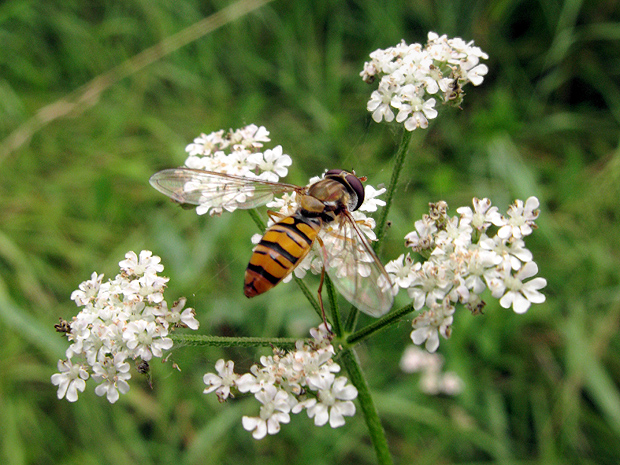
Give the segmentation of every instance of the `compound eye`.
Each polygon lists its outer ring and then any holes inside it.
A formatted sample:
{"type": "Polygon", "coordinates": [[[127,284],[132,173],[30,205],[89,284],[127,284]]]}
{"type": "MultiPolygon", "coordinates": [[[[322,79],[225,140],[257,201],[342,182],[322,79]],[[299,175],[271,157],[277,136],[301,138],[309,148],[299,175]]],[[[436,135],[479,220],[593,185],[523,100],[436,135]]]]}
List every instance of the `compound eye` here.
{"type": "Polygon", "coordinates": [[[349,184],[356,194],[357,196],[357,204],[354,210],[356,210],[361,206],[364,201],[365,195],[364,187],[362,183],[358,177],[352,174],[347,174],[346,179],[349,184]]]}
{"type": "Polygon", "coordinates": [[[338,169],[334,169],[332,170],[328,170],[325,174],[326,176],[330,175],[335,177],[339,176],[343,178],[356,195],[357,197],[357,203],[353,211],[357,210],[362,204],[365,198],[364,187],[360,179],[356,176],[344,170],[338,169]],[[342,175],[344,172],[344,176],[342,175]]]}

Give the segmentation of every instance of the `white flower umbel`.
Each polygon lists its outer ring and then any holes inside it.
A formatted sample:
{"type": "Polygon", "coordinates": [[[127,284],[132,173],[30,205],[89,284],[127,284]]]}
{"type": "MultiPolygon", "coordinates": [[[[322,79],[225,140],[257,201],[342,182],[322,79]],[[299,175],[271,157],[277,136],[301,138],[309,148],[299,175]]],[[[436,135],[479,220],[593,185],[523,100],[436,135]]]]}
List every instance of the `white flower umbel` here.
{"type": "Polygon", "coordinates": [[[360,74],[365,82],[371,83],[379,79],[378,89],[372,92],[367,108],[375,122],[395,120],[399,123],[403,123],[407,131],[428,127],[428,120],[436,117],[438,113],[435,107],[438,97],[442,102],[458,106],[462,103],[464,93],[461,88],[467,84],[480,85],[488,71],[487,65],[479,64],[480,58],[485,59],[489,57],[471,42],[467,43],[459,38],[449,39],[446,35],[440,36],[433,32],[429,32],[427,45],[401,43],[383,50],[379,49],[370,54],[371,61],[365,63],[363,70],[360,74]]]}
{"type": "Polygon", "coordinates": [[[452,217],[448,215],[446,202],[440,202],[430,205],[429,214],[415,222],[415,230],[405,236],[406,244],[427,259],[420,263],[402,255],[385,266],[395,285],[408,291],[415,310],[428,309],[413,320],[413,331],[410,336],[415,344],[425,344],[426,349],[433,353],[439,347],[440,335],[447,339],[450,335],[455,305],[460,302],[474,313],[480,313],[486,304],[480,295],[488,288],[503,308],[512,308],[517,313],[525,313],[533,303],[543,303],[546,297],[539,291],[548,284],[544,278],[532,278],[538,273],[538,267],[522,239],[536,229],[535,219],[539,216],[539,200],[531,196],[526,202],[516,200],[506,215],[502,215],[489,199],[473,199],[473,207],[463,207],[456,209],[459,215],[452,217]]]}
{"type": "MultiPolygon", "coordinates": [[[[252,124],[239,129],[226,131],[222,130],[208,134],[203,134],[185,148],[189,155],[185,162],[186,167],[229,175],[260,179],[266,181],[275,182],[288,174],[288,168],[293,162],[289,155],[284,154],[281,146],[277,146],[272,149],[263,150],[263,143],[270,141],[269,132],[266,128],[252,124]]],[[[224,210],[231,211],[236,208],[235,202],[243,202],[250,193],[246,191],[241,192],[234,189],[229,184],[218,186],[209,186],[210,192],[201,201],[196,210],[199,215],[208,213],[212,216],[221,214],[224,210]],[[221,189],[222,195],[218,196],[213,194],[213,189],[221,189]]],[[[196,181],[188,181],[184,187],[185,191],[196,190],[196,181]]]]}
{"type": "Polygon", "coordinates": [[[232,361],[217,360],[216,367],[218,374],[210,373],[205,374],[204,381],[207,386],[205,393],[215,392],[221,402],[233,396],[231,392],[252,393],[261,404],[259,417],[244,416],[242,420],[243,428],[252,432],[253,438],[260,439],[269,434],[276,434],[280,428],[280,423],[289,423],[289,413],[297,414],[305,409],[318,427],[329,423],[334,429],[345,424],[344,417],[355,415],[355,406],[352,401],[357,397],[357,389],[349,384],[347,378],[342,376],[336,378],[335,373],[340,372],[340,366],[333,361],[335,350],[331,343],[331,333],[324,323],[317,328],[313,328],[310,332],[312,337],[310,341],[297,341],[294,351],[286,352],[274,347],[274,355],[261,357],[261,363],[252,366],[249,373],[240,375],[233,372],[234,365],[232,361]]]}
{"type": "Polygon", "coordinates": [[[163,294],[168,278],[158,275],[164,268],[159,257],[155,256],[149,251],[143,250],[139,255],[129,251],[119,265],[122,271],[113,279],[103,283],[103,276],[93,272],[90,280],[83,282],[71,297],[82,310],[66,326],[66,335],[71,344],[66,352],[67,359],[58,363],[59,373],[52,375],[52,383],[58,386],[58,397],[74,402],[85,387],[85,380],[91,377],[98,385],[95,390],[98,395],[105,396],[112,403],[129,390],[130,366],[127,360],[138,359],[147,362],[153,357],[162,357],[166,351],[172,348],[173,342],[168,336],[169,332],[177,327],[199,328],[192,308],[183,309],[186,300],[182,297],[169,309],[163,294]]]}

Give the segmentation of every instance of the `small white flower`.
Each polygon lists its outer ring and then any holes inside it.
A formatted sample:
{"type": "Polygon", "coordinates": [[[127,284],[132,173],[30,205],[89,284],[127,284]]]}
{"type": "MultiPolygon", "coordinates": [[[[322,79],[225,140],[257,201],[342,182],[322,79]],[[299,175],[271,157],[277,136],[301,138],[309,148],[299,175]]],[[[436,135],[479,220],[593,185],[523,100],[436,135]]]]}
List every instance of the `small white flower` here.
{"type": "Polygon", "coordinates": [[[238,147],[225,157],[222,164],[222,173],[245,177],[251,177],[254,175],[253,171],[256,167],[256,163],[252,157],[253,153],[246,149],[238,147]]]}
{"type": "MultiPolygon", "coordinates": [[[[352,400],[356,398],[358,394],[357,390],[353,385],[347,384],[348,380],[344,377],[335,378],[332,383],[325,382],[322,387],[318,392],[317,399],[311,399],[302,403],[310,418],[314,418],[315,425],[322,426],[328,422],[332,428],[336,428],[345,424],[344,416],[353,416],[356,410],[352,400]]],[[[296,413],[302,409],[298,405],[293,408],[293,412],[296,413]]]]}
{"type": "Polygon", "coordinates": [[[131,276],[131,275],[140,277],[146,274],[154,274],[163,271],[164,267],[160,263],[160,257],[152,255],[152,252],[147,250],[143,250],[138,257],[134,252],[130,251],[125,255],[126,259],[118,263],[122,271],[131,276]]]}
{"type": "Polygon", "coordinates": [[[473,202],[474,209],[473,210],[469,207],[461,207],[456,210],[461,216],[462,218],[467,219],[473,228],[483,232],[487,230],[491,225],[501,221],[501,215],[499,212],[497,207],[491,206],[491,201],[487,198],[479,199],[474,197],[473,202]]]}
{"type": "Polygon", "coordinates": [[[74,300],[78,306],[82,306],[87,304],[92,301],[99,291],[103,277],[105,275],[92,272],[91,279],[83,282],[79,285],[79,289],[74,291],[71,295],[71,300],[74,300]]]}
{"type": "Polygon", "coordinates": [[[340,366],[335,363],[330,363],[333,351],[313,352],[304,352],[298,351],[293,355],[298,362],[297,367],[298,371],[303,371],[305,383],[310,389],[315,390],[320,389],[320,387],[333,382],[335,378],[334,373],[340,372],[340,366]]]}
{"type": "Polygon", "coordinates": [[[434,353],[430,353],[415,346],[408,346],[403,354],[400,364],[401,369],[406,373],[410,373],[421,372],[420,387],[424,393],[434,395],[442,394],[449,395],[456,395],[462,391],[464,383],[456,373],[452,372],[442,372],[444,361],[441,355],[434,353]]]}
{"type": "Polygon", "coordinates": [[[390,82],[390,80],[385,80],[380,83],[378,90],[372,92],[371,97],[367,105],[367,110],[371,112],[373,120],[378,123],[384,120],[387,122],[391,122],[394,118],[394,114],[390,106],[395,92],[398,90],[399,86],[394,82],[390,82]]]}
{"type": "Polygon", "coordinates": [[[489,70],[487,66],[483,64],[478,65],[468,69],[463,65],[463,70],[465,71],[465,75],[466,79],[470,81],[474,86],[480,85],[483,81],[483,77],[487,74],[489,70]]]}
{"type": "Polygon", "coordinates": [[[246,373],[240,376],[240,377],[236,382],[237,387],[241,393],[247,392],[256,393],[264,389],[269,386],[273,386],[276,382],[276,378],[273,371],[264,366],[262,368],[257,365],[253,365],[250,369],[251,373],[246,373]]]}
{"type": "Polygon", "coordinates": [[[364,201],[358,210],[366,212],[373,212],[377,211],[377,207],[386,205],[386,201],[376,198],[386,192],[386,188],[376,189],[370,185],[365,185],[364,201]]]}
{"type": "Polygon", "coordinates": [[[535,262],[526,262],[517,273],[513,276],[510,268],[503,269],[499,277],[489,280],[489,289],[491,289],[493,297],[500,299],[500,305],[504,308],[508,308],[512,307],[515,312],[520,314],[526,312],[532,303],[541,303],[545,301],[545,295],[538,291],[545,287],[547,283],[545,279],[540,277],[532,279],[526,282],[524,280],[538,274],[538,267],[535,262]]]}
{"type": "Polygon", "coordinates": [[[259,417],[254,417],[242,416],[242,425],[247,431],[251,431],[254,439],[261,439],[268,434],[272,435],[277,434],[280,430],[280,423],[288,423],[290,419],[289,413],[291,409],[289,402],[289,394],[285,391],[277,389],[275,386],[266,386],[265,389],[259,392],[255,395],[256,399],[262,404],[260,411],[259,417]]]}
{"type": "Polygon", "coordinates": [[[429,260],[425,262],[419,267],[412,268],[413,276],[413,282],[407,291],[409,296],[413,301],[415,311],[419,310],[424,306],[430,307],[435,301],[443,299],[450,290],[450,283],[444,279],[444,266],[429,260]]]}
{"type": "Polygon", "coordinates": [[[424,218],[415,222],[415,230],[405,236],[405,245],[412,248],[414,251],[418,251],[430,249],[435,245],[434,240],[434,236],[437,231],[437,227],[435,221],[431,219],[429,215],[425,215],[424,218]]]}
{"type": "MultiPolygon", "coordinates": [[[[438,231],[434,239],[436,246],[444,252],[450,253],[457,247],[465,248],[471,244],[472,236],[472,228],[467,218],[466,217],[456,217],[448,218],[444,225],[444,230],[438,231]]],[[[438,253],[437,249],[434,253],[434,255],[438,253]]]]}
{"type": "Polygon", "coordinates": [[[467,255],[467,275],[465,278],[465,286],[475,294],[480,295],[486,288],[485,282],[495,277],[496,272],[494,268],[502,262],[502,258],[494,252],[479,249],[470,251],[467,255]]]}
{"type": "Polygon", "coordinates": [[[533,254],[525,247],[525,242],[522,240],[513,238],[509,241],[501,238],[497,235],[491,238],[490,238],[483,234],[480,239],[479,244],[481,249],[487,250],[492,252],[501,258],[502,268],[508,267],[514,270],[517,270],[521,268],[522,264],[533,260],[533,254]]]}
{"type": "Polygon", "coordinates": [[[162,357],[162,351],[170,349],[173,345],[173,341],[167,337],[167,330],[151,321],[137,320],[132,322],[128,323],[123,334],[123,338],[126,342],[127,348],[131,350],[133,357],[139,357],[145,361],[149,361],[153,356],[162,357]]]}
{"type": "Polygon", "coordinates": [[[186,151],[192,156],[200,155],[201,156],[208,156],[220,149],[224,146],[228,144],[228,142],[224,137],[224,129],[207,135],[203,133],[199,137],[195,138],[192,144],[190,144],[186,147],[186,151]]]}
{"type": "Polygon", "coordinates": [[[157,310],[156,314],[164,319],[168,324],[175,326],[185,326],[195,330],[199,328],[199,323],[195,316],[195,312],[193,308],[184,308],[187,301],[186,297],[182,297],[174,304],[172,308],[168,309],[167,304],[164,300],[161,305],[157,310]]]}
{"type": "Polygon", "coordinates": [[[398,258],[389,262],[385,265],[385,269],[393,283],[404,289],[409,288],[413,283],[414,279],[413,272],[419,264],[415,264],[408,253],[406,257],[402,253],[398,258]]]}
{"type": "Polygon", "coordinates": [[[285,177],[288,173],[288,166],[292,165],[292,160],[289,155],[283,154],[283,150],[281,146],[278,146],[273,149],[266,150],[262,153],[256,153],[249,156],[247,161],[252,161],[261,172],[258,177],[261,179],[268,181],[277,182],[281,177],[285,177]]]}
{"type": "Polygon", "coordinates": [[[64,396],[70,402],[75,402],[78,398],[78,391],[83,392],[85,388],[85,380],[89,378],[89,374],[81,364],[73,364],[71,359],[58,361],[58,369],[61,373],[56,373],[51,376],[51,383],[58,386],[57,397],[61,400],[64,396]]]}
{"type": "Polygon", "coordinates": [[[119,398],[119,392],[125,394],[129,391],[130,387],[126,381],[132,377],[129,372],[130,366],[125,360],[127,354],[119,353],[112,358],[108,357],[103,357],[93,365],[93,373],[92,378],[97,382],[101,383],[95,389],[95,393],[99,396],[106,395],[109,402],[114,404],[119,398]]]}
{"type": "Polygon", "coordinates": [[[436,351],[439,345],[439,333],[446,339],[450,337],[451,326],[455,309],[450,303],[448,299],[444,299],[442,304],[434,304],[430,306],[430,310],[424,312],[413,320],[412,325],[414,330],[411,334],[411,338],[415,345],[420,345],[426,341],[425,348],[431,353],[436,351]]]}
{"type": "Polygon", "coordinates": [[[325,322],[320,324],[317,328],[311,328],[309,332],[311,336],[314,340],[314,344],[319,347],[331,346],[331,341],[333,337],[333,333],[331,331],[331,325],[325,322]]]}
{"type": "Polygon", "coordinates": [[[270,142],[269,131],[263,126],[258,127],[256,124],[251,124],[243,128],[238,129],[233,132],[229,132],[228,136],[231,143],[235,149],[242,148],[257,149],[263,146],[262,142],[270,142]]]}
{"type": "Polygon", "coordinates": [[[529,197],[525,203],[521,200],[516,200],[510,207],[508,211],[509,218],[502,221],[498,221],[494,224],[501,227],[496,234],[503,239],[508,239],[512,237],[519,239],[532,233],[532,231],[536,226],[534,222],[538,217],[540,212],[536,209],[540,206],[537,197],[529,197]]]}
{"type": "Polygon", "coordinates": [[[440,395],[440,394],[453,396],[462,392],[464,385],[464,383],[460,377],[454,372],[449,372],[443,373],[439,370],[426,370],[420,379],[420,387],[423,392],[430,395],[440,395]]]}
{"type": "Polygon", "coordinates": [[[225,401],[230,396],[230,389],[234,386],[237,379],[239,379],[239,375],[234,372],[234,361],[229,361],[227,362],[220,358],[215,364],[215,368],[219,375],[208,373],[204,375],[203,380],[207,387],[202,391],[206,394],[216,391],[215,392],[221,402],[225,401]]]}
{"type": "Polygon", "coordinates": [[[435,119],[438,113],[434,107],[436,101],[433,97],[427,100],[423,100],[421,97],[413,95],[406,101],[410,103],[402,103],[398,104],[399,112],[396,118],[396,122],[404,122],[404,126],[408,131],[412,131],[419,127],[424,129],[428,127],[428,119],[435,119]]]}
{"type": "MultiPolygon", "coordinates": [[[[282,216],[289,216],[293,214],[298,210],[300,206],[297,199],[297,195],[296,191],[291,193],[286,193],[281,197],[273,199],[273,200],[265,205],[269,208],[275,210],[282,216]]],[[[270,217],[269,227],[273,224],[273,220],[270,217]]]]}

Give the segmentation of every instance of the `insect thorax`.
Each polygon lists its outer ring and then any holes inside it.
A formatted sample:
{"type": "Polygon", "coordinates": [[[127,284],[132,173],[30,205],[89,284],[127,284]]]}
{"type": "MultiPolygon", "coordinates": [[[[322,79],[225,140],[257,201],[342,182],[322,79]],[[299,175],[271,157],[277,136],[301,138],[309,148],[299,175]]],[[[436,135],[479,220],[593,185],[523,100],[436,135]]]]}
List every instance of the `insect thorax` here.
{"type": "Polygon", "coordinates": [[[311,212],[316,211],[316,212],[323,211],[338,213],[345,209],[354,210],[357,203],[357,197],[354,192],[350,192],[342,181],[331,178],[324,178],[309,187],[307,195],[313,198],[323,205],[322,209],[316,204],[311,204],[316,207],[306,209],[302,202],[302,208],[311,212]]]}

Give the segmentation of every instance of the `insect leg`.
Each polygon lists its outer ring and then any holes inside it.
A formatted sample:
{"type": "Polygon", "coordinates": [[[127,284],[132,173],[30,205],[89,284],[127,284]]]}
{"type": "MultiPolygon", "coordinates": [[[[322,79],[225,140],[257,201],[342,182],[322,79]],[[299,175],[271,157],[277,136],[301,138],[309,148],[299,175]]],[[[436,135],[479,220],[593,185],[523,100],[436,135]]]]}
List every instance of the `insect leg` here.
{"type": "MultiPolygon", "coordinates": [[[[325,277],[326,268],[325,270],[325,264],[323,264],[320,282],[318,290],[318,298],[324,325],[325,323],[325,327],[329,329],[326,318],[323,301],[322,296],[322,289],[325,277]]],[[[325,247],[320,237],[317,237],[317,241],[318,241],[321,248],[325,247]]]]}

